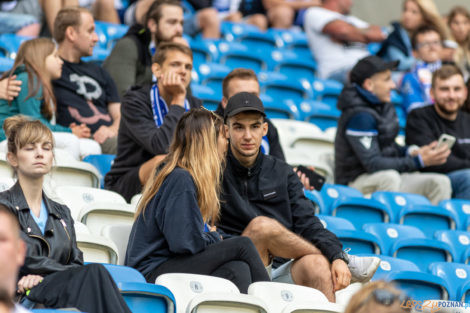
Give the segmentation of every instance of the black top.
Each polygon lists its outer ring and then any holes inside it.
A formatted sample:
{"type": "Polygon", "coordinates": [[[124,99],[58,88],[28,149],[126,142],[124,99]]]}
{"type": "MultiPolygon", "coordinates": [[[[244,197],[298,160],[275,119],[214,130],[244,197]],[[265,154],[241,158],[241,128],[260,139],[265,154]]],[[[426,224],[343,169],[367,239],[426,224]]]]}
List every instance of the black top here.
{"type": "Polygon", "coordinates": [[[406,140],[407,144],[414,144],[419,146],[426,145],[433,141],[438,140],[441,134],[447,134],[456,137],[456,141],[451,150],[451,153],[447,160],[447,162],[441,165],[428,167],[421,169],[424,171],[444,173],[448,173],[457,170],[470,168],[470,114],[460,111],[454,121],[447,120],[438,115],[434,105],[424,107],[413,110],[408,116],[406,127],[406,140]]]}
{"type": "Polygon", "coordinates": [[[20,269],[19,277],[30,274],[45,275],[83,265],[83,253],[77,248],[74,226],[74,222],[71,216],[70,211],[66,206],[51,200],[43,193],[43,200],[45,204],[49,215],[46,223],[46,227],[43,235],[37,224],[31,215],[30,210],[25,198],[19,182],[17,182],[12,188],[0,193],[0,203],[8,207],[17,218],[20,226],[20,233],[22,240],[27,244],[27,252],[24,264],[20,269]]]}
{"type": "Polygon", "coordinates": [[[57,122],[62,125],[67,127],[74,122],[78,124],[85,123],[93,134],[101,125],[110,126],[113,122],[112,118],[109,114],[108,109],[108,103],[120,102],[119,96],[114,82],[108,73],[98,65],[86,62],[72,63],[64,60],[61,78],[53,81],[53,86],[54,92],[57,102],[57,122]]]}
{"type": "Polygon", "coordinates": [[[271,156],[259,153],[253,167],[249,169],[242,166],[229,149],[223,181],[223,191],[221,197],[221,217],[217,227],[230,235],[240,235],[251,220],[258,216],[266,216],[276,220],[289,230],[303,237],[317,247],[330,262],[339,257],[342,250],[342,244],[335,235],[323,227],[322,223],[314,214],[314,207],[311,201],[306,198],[303,191],[303,186],[293,168],[286,163],[271,156]]]}
{"type": "Polygon", "coordinates": [[[197,189],[189,172],[181,168],[175,168],[165,179],[157,193],[147,206],[144,214],[140,214],[134,223],[129,239],[125,261],[125,265],[136,268],[145,276],[151,273],[161,264],[171,258],[180,255],[195,254],[202,251],[209,245],[221,240],[218,232],[205,232],[204,223],[197,200],[197,189]]]}
{"type": "MultiPolygon", "coordinates": [[[[169,110],[161,126],[157,127],[153,117],[153,113],[151,105],[150,94],[151,85],[148,85],[143,87],[137,86],[132,87],[124,96],[121,106],[121,118],[118,136],[118,141],[117,154],[111,169],[105,177],[105,184],[107,187],[114,184],[119,178],[130,170],[140,166],[155,156],[167,153],[177,124],[179,120],[185,112],[184,108],[178,105],[169,105],[169,110]]],[[[202,106],[201,100],[191,96],[187,97],[191,108],[196,108],[202,106]]]]}
{"type": "MultiPolygon", "coordinates": [[[[265,118],[266,121],[268,125],[268,131],[266,136],[265,136],[267,140],[266,141],[265,143],[267,144],[269,148],[269,152],[268,154],[273,156],[283,161],[285,161],[285,157],[279,140],[279,137],[277,129],[271,121],[267,118],[265,118]]],[[[220,102],[215,112],[217,114],[221,117],[224,118],[224,109],[221,104],[220,102]]],[[[265,139],[264,137],[263,140],[265,139]]]]}

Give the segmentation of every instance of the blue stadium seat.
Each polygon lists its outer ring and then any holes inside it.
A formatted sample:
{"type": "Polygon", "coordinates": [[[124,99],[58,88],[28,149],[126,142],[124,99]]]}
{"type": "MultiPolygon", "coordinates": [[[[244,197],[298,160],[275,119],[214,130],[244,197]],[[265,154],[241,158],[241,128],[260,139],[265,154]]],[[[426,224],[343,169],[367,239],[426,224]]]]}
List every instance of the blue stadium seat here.
{"type": "Polygon", "coordinates": [[[470,303],[470,281],[467,281],[461,288],[461,297],[460,301],[464,303],[470,303]]]}
{"type": "Polygon", "coordinates": [[[256,31],[250,31],[246,32],[238,37],[237,41],[247,46],[250,50],[257,51],[264,54],[268,53],[273,50],[279,48],[283,47],[284,43],[283,41],[276,33],[268,31],[266,32],[261,32],[258,30],[256,31]]]}
{"type": "Polygon", "coordinates": [[[390,222],[392,214],[391,210],[383,204],[373,199],[369,199],[362,197],[341,197],[331,206],[331,215],[345,218],[352,222],[357,229],[362,229],[362,226],[367,223],[380,223],[384,222],[386,223],[390,222]]]}
{"type": "Polygon", "coordinates": [[[394,282],[398,288],[404,291],[412,300],[423,301],[431,299],[449,300],[449,291],[451,288],[443,278],[430,274],[422,272],[404,271],[399,272],[393,272],[388,275],[385,280],[394,282]]]}
{"type": "Polygon", "coordinates": [[[314,59],[312,55],[312,53],[309,47],[307,39],[305,35],[304,36],[300,35],[295,35],[289,43],[286,43],[286,49],[293,51],[300,57],[304,59],[310,59],[310,58],[314,59]]]}
{"type": "Polygon", "coordinates": [[[435,238],[440,241],[445,242],[450,245],[453,249],[454,254],[455,258],[455,262],[468,263],[467,252],[468,250],[470,253],[470,233],[465,231],[448,230],[435,231],[435,238]]]}
{"type": "Polygon", "coordinates": [[[331,211],[332,207],[337,200],[343,197],[362,197],[362,193],[354,188],[343,185],[333,184],[325,184],[321,190],[320,194],[323,200],[324,205],[323,210],[319,213],[326,215],[331,215],[331,211]]]}
{"type": "Polygon", "coordinates": [[[98,43],[101,48],[109,50],[113,48],[116,42],[126,34],[129,28],[126,24],[119,24],[109,23],[101,21],[95,21],[95,30],[98,36],[98,43]]]}
{"type": "Polygon", "coordinates": [[[222,98],[222,96],[221,92],[219,93],[215,92],[214,90],[207,86],[200,85],[191,83],[191,90],[194,96],[202,100],[203,102],[204,107],[208,109],[208,110],[215,111],[218,105],[222,98]]]}
{"type": "Polygon", "coordinates": [[[260,32],[259,28],[256,27],[256,26],[244,23],[239,23],[227,22],[225,21],[221,23],[221,33],[223,38],[228,41],[232,41],[248,33],[260,32]]]}
{"type": "Polygon", "coordinates": [[[265,111],[267,117],[271,119],[275,118],[288,119],[298,119],[299,113],[297,107],[293,104],[287,101],[275,101],[273,97],[264,93],[260,94],[260,99],[262,100],[265,111]]]}
{"type": "MultiPolygon", "coordinates": [[[[380,265],[373,277],[371,281],[381,280],[385,279],[391,272],[399,272],[404,271],[421,272],[417,265],[412,262],[411,261],[384,255],[377,256],[381,259],[380,265]]],[[[370,254],[365,256],[376,256],[371,254],[370,254]]]]}
{"type": "Polygon", "coordinates": [[[452,287],[449,291],[450,293],[450,300],[459,301],[464,295],[466,291],[461,288],[470,281],[470,265],[454,263],[441,262],[437,262],[430,265],[431,273],[442,278],[446,281],[448,285],[452,287]]]}
{"type": "Polygon", "coordinates": [[[256,73],[267,68],[267,66],[262,54],[258,53],[257,51],[253,51],[249,50],[249,48],[242,44],[237,42],[221,42],[218,46],[220,54],[219,62],[233,69],[242,67],[243,68],[248,68],[254,70],[256,73]]]}
{"type": "Polygon", "coordinates": [[[219,94],[222,94],[222,83],[225,76],[232,70],[228,67],[217,63],[205,63],[200,65],[196,68],[197,70],[200,81],[201,84],[209,87],[215,91],[219,94]]]}
{"type": "Polygon", "coordinates": [[[368,51],[369,51],[371,55],[376,55],[377,53],[380,49],[382,45],[382,43],[378,42],[372,42],[367,45],[368,51]]]}
{"type": "Polygon", "coordinates": [[[91,164],[97,168],[101,175],[101,185],[103,188],[104,184],[104,177],[109,170],[110,170],[113,162],[116,155],[112,154],[103,154],[99,155],[89,155],[84,158],[83,161],[91,164]]]}
{"type": "Polygon", "coordinates": [[[315,100],[320,101],[329,105],[333,108],[336,108],[337,101],[340,94],[343,88],[343,84],[339,82],[334,80],[322,79],[315,79],[312,83],[313,90],[314,92],[314,96],[315,100]]]}
{"type": "Polygon", "coordinates": [[[108,264],[102,264],[108,271],[114,280],[116,284],[121,283],[127,283],[131,282],[138,283],[146,283],[144,276],[140,272],[133,268],[127,266],[108,264]]]}
{"type": "Polygon", "coordinates": [[[420,205],[431,205],[430,201],[425,197],[421,195],[415,194],[397,192],[381,191],[377,191],[372,194],[371,198],[376,200],[384,204],[390,208],[394,212],[395,216],[392,221],[394,222],[398,221],[398,216],[402,209],[408,206],[413,204],[420,205]]]}
{"type": "Polygon", "coordinates": [[[9,58],[14,59],[16,58],[16,54],[22,42],[27,41],[25,40],[33,39],[33,37],[25,36],[19,36],[15,34],[14,34],[6,33],[8,34],[4,34],[0,35],[0,51],[2,55],[9,58]]]}
{"type": "Polygon", "coordinates": [[[349,248],[352,254],[380,254],[380,248],[378,239],[372,234],[356,229],[352,223],[343,218],[324,215],[318,215],[318,218],[322,221],[323,225],[337,236],[342,243],[344,248],[349,248]]]}
{"type": "Polygon", "coordinates": [[[451,262],[454,258],[453,250],[449,244],[440,241],[427,238],[421,230],[415,227],[411,226],[396,224],[373,223],[362,226],[364,230],[375,235],[379,240],[380,245],[384,254],[391,256],[397,257],[411,261],[417,265],[420,269],[427,270],[430,263],[443,261],[451,262]]]}
{"type": "Polygon", "coordinates": [[[296,103],[312,97],[312,92],[309,85],[303,85],[300,81],[289,79],[290,78],[285,79],[273,78],[261,82],[261,92],[270,95],[272,98],[282,100],[290,99],[296,102],[296,103]]]}
{"type": "Polygon", "coordinates": [[[319,214],[320,212],[324,212],[324,208],[323,210],[324,205],[322,197],[319,191],[315,190],[306,190],[304,189],[305,196],[310,200],[313,202],[316,207],[315,210],[315,214],[319,214]]]}
{"type": "Polygon", "coordinates": [[[190,47],[193,53],[193,63],[194,67],[198,67],[198,66],[206,63],[213,62],[217,61],[218,57],[218,50],[216,46],[213,41],[203,40],[190,40],[190,47]]]}
{"type": "Polygon", "coordinates": [[[6,57],[0,56],[0,73],[2,73],[8,71],[13,67],[14,61],[13,59],[6,57]]]}
{"type": "Polygon", "coordinates": [[[306,80],[310,84],[316,79],[315,74],[317,68],[317,64],[312,58],[306,59],[298,55],[294,51],[286,50],[276,50],[271,53],[272,62],[270,62],[272,70],[276,71],[288,76],[292,79],[302,80],[306,80]]]}
{"type": "MultiPolygon", "coordinates": [[[[61,313],[59,312],[66,313],[70,313],[70,310],[66,310],[52,309],[32,309],[34,310],[30,310],[34,313],[61,313]]],[[[76,313],[82,313],[79,311],[73,311],[76,313]]]]}
{"type": "Polygon", "coordinates": [[[439,206],[427,205],[412,205],[402,209],[399,214],[399,223],[401,224],[414,226],[419,228],[429,238],[434,238],[435,231],[440,230],[455,230],[458,224],[459,224],[458,219],[455,213],[439,206]]]}
{"type": "Polygon", "coordinates": [[[451,199],[449,200],[444,200],[439,203],[439,206],[446,208],[447,210],[455,212],[458,216],[460,221],[460,225],[459,229],[464,230],[470,230],[468,227],[468,222],[470,215],[470,201],[468,200],[456,199],[451,199]]]}
{"type": "Polygon", "coordinates": [[[299,105],[300,110],[301,114],[301,119],[314,124],[318,126],[323,131],[329,128],[333,127],[337,127],[337,123],[341,113],[339,110],[324,103],[312,100],[303,100],[299,105]]]}

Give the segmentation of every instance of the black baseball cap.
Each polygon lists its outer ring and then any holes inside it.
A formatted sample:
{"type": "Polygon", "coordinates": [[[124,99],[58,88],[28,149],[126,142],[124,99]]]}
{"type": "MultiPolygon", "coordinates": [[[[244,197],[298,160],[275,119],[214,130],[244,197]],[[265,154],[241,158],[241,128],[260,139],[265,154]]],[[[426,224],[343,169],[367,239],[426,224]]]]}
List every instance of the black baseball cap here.
{"type": "Polygon", "coordinates": [[[350,79],[351,83],[355,83],[361,86],[365,79],[369,78],[375,74],[388,70],[392,70],[396,69],[399,63],[399,60],[390,62],[386,62],[379,57],[374,55],[373,55],[360,59],[353,68],[350,73],[350,79]]]}
{"type": "Polygon", "coordinates": [[[224,117],[225,121],[228,117],[231,117],[239,113],[247,111],[255,111],[260,113],[264,116],[266,116],[264,111],[264,107],[262,102],[259,97],[251,93],[247,92],[240,92],[229,98],[227,105],[224,112],[224,117]]]}

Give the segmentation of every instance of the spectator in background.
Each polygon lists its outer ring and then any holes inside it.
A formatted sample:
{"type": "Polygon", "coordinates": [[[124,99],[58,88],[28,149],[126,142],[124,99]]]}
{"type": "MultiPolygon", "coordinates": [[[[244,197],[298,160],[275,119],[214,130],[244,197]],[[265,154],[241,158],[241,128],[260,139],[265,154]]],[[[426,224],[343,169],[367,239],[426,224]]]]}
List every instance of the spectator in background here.
{"type": "MultiPolygon", "coordinates": [[[[470,91],[467,96],[467,98],[462,108],[462,111],[469,113],[470,113],[470,91]]],[[[467,90],[470,90],[470,77],[467,81],[466,86],[467,90]]]]}
{"type": "Polygon", "coordinates": [[[433,104],[430,94],[432,76],[433,72],[442,67],[441,55],[443,47],[442,44],[442,38],[438,30],[430,26],[425,25],[418,28],[412,36],[412,44],[415,57],[417,61],[410,72],[406,73],[403,77],[400,87],[400,91],[403,96],[403,100],[402,104],[404,111],[408,113],[414,109],[427,105],[433,104]]]}
{"type": "Polygon", "coordinates": [[[404,0],[401,21],[392,23],[393,30],[382,45],[377,55],[388,61],[392,61],[396,60],[400,61],[398,68],[399,71],[407,71],[411,69],[415,62],[411,40],[412,34],[420,27],[424,25],[431,26],[438,30],[444,36],[445,32],[443,23],[436,7],[432,0],[404,0]]]}
{"type": "Polygon", "coordinates": [[[145,18],[144,24],[134,24],[129,30],[123,38],[119,40],[103,64],[103,68],[110,74],[116,84],[121,99],[127,90],[132,86],[137,85],[142,86],[152,83],[152,78],[151,61],[152,55],[150,50],[155,48],[159,43],[182,40],[183,26],[183,10],[179,0],[161,0],[153,2],[150,7],[145,18]]]}
{"type": "MultiPolygon", "coordinates": [[[[0,203],[0,288],[0,294],[3,294],[5,305],[3,306],[10,306],[6,312],[19,313],[30,312],[16,304],[15,310],[10,310],[13,304],[12,300],[16,293],[16,284],[18,277],[18,273],[20,268],[24,263],[26,252],[26,246],[20,237],[20,232],[18,222],[16,217],[7,207],[0,203]]],[[[2,303],[2,298],[0,295],[0,303],[2,303]]]]}
{"type": "Polygon", "coordinates": [[[291,28],[295,20],[299,10],[303,10],[312,7],[320,6],[322,4],[322,0],[292,0],[294,1],[286,0],[262,0],[263,5],[267,12],[266,13],[270,27],[278,29],[287,29],[291,28]]]}
{"type": "Polygon", "coordinates": [[[349,16],[353,1],[351,0],[322,0],[322,7],[314,7],[307,10],[305,14],[304,27],[312,54],[318,65],[318,74],[321,79],[334,79],[344,83],[348,81],[348,76],[349,72],[359,59],[369,55],[367,44],[371,42],[380,42],[386,38],[379,26],[371,25],[353,16],[349,16]]]}
{"type": "Polygon", "coordinates": [[[152,171],[161,161],[167,152],[178,121],[186,110],[202,106],[202,101],[187,94],[187,87],[189,86],[193,61],[192,56],[192,51],[184,45],[173,43],[164,43],[157,47],[157,51],[153,58],[152,71],[157,79],[156,84],[132,87],[124,96],[121,110],[122,118],[118,139],[118,152],[110,171],[105,177],[105,188],[119,193],[129,202],[134,195],[142,192],[142,187],[152,175],[152,171]]]}
{"type": "MultiPolygon", "coordinates": [[[[18,51],[13,68],[2,77],[10,77],[17,74],[17,79],[21,81],[23,86],[18,96],[11,100],[0,100],[0,124],[2,124],[6,118],[19,114],[25,115],[39,120],[52,130],[58,148],[65,149],[74,157],[78,160],[83,157],[89,154],[101,154],[101,147],[94,141],[86,138],[90,138],[90,129],[84,124],[79,125],[72,123],[67,127],[56,124],[56,99],[52,91],[51,80],[60,78],[62,70],[63,61],[59,57],[54,43],[49,38],[38,38],[23,42],[18,51]]],[[[5,135],[3,130],[0,130],[0,140],[5,140],[5,135]]]]}
{"type": "Polygon", "coordinates": [[[58,14],[54,26],[54,38],[59,45],[58,53],[64,62],[61,77],[53,82],[53,88],[57,101],[58,123],[65,126],[74,123],[78,125],[85,124],[90,128],[92,138],[100,144],[104,154],[115,154],[117,146],[117,136],[120,118],[120,99],[115,85],[108,73],[96,64],[83,62],[82,57],[92,55],[94,46],[98,40],[92,15],[88,10],[78,7],[62,9],[58,14]]]}
{"type": "Polygon", "coordinates": [[[444,164],[421,169],[423,171],[447,174],[451,181],[454,198],[466,199],[470,201],[470,115],[460,110],[466,100],[468,92],[461,72],[455,65],[445,65],[434,73],[432,81],[431,95],[434,100],[434,105],[424,107],[412,111],[407,118],[406,133],[406,143],[409,145],[426,145],[438,140],[441,135],[446,134],[453,136],[457,140],[451,149],[451,153],[444,164]]]}
{"type": "Polygon", "coordinates": [[[425,167],[444,164],[450,152],[446,147],[436,148],[436,143],[418,147],[402,147],[395,143],[395,139],[398,134],[399,127],[394,105],[390,103],[390,91],[396,87],[391,78],[391,71],[398,65],[398,61],[387,63],[376,56],[370,56],[360,60],[351,71],[351,83],[344,88],[338,100],[338,107],[342,112],[339,120],[335,141],[335,183],[352,186],[367,195],[380,190],[388,191],[417,193],[426,196],[435,205],[442,200],[451,198],[451,188],[449,179],[445,174],[423,173],[416,172],[425,167]]]}
{"type": "Polygon", "coordinates": [[[134,267],[143,273],[148,283],[154,283],[156,278],[161,274],[177,272],[218,276],[232,281],[243,293],[247,293],[249,284],[258,281],[268,281],[269,277],[256,249],[250,239],[245,237],[235,237],[223,240],[215,225],[218,219],[220,210],[219,193],[223,169],[221,165],[224,159],[227,148],[227,140],[222,119],[210,111],[203,109],[193,109],[183,115],[178,122],[165,164],[157,174],[153,174],[146,187],[136,213],[136,218],[130,236],[126,257],[126,265],[134,267]]]}
{"type": "Polygon", "coordinates": [[[18,294],[33,302],[38,303],[50,308],[67,308],[74,307],[82,311],[93,313],[104,312],[131,313],[108,271],[100,264],[83,265],[83,255],[77,246],[73,220],[69,210],[66,206],[51,200],[43,191],[44,176],[51,172],[54,157],[53,153],[54,143],[51,131],[39,121],[32,121],[20,116],[15,116],[5,120],[3,127],[8,139],[8,148],[7,159],[19,179],[14,186],[0,194],[0,203],[4,205],[16,216],[21,229],[20,235],[27,247],[25,260],[19,272],[18,294]]]}
{"type": "Polygon", "coordinates": [[[410,309],[405,308],[401,305],[404,303],[407,304],[408,301],[412,302],[407,295],[390,283],[383,281],[376,281],[365,285],[356,293],[351,298],[344,312],[345,313],[405,313],[410,312],[410,309]]]}
{"type": "Polygon", "coordinates": [[[470,78],[470,12],[464,7],[458,6],[453,8],[449,14],[447,19],[449,28],[452,36],[454,40],[458,43],[458,47],[456,52],[454,55],[454,61],[459,67],[462,71],[464,75],[464,79],[466,80],[470,78]]]}
{"type": "MultiPolygon", "coordinates": [[[[260,88],[258,78],[252,69],[239,68],[231,71],[224,79],[222,85],[222,89],[223,97],[215,112],[220,116],[224,116],[224,111],[227,105],[228,100],[234,95],[240,92],[249,92],[259,97],[260,93],[260,88]]],[[[281,160],[285,161],[284,153],[280,144],[278,132],[276,128],[268,118],[265,119],[268,125],[268,130],[267,135],[262,138],[261,149],[263,153],[271,155],[281,160]]]]}
{"type": "MultiPolygon", "coordinates": [[[[197,11],[191,18],[184,21],[184,33],[193,36],[200,32],[204,38],[209,38],[216,39],[220,38],[220,23],[217,10],[211,7],[211,3],[201,0],[188,1],[197,11]]],[[[139,0],[130,5],[125,15],[125,24],[132,25],[136,23],[143,24],[145,17],[147,11],[154,1],[160,1],[158,0],[139,0]]]]}
{"type": "Polygon", "coordinates": [[[92,12],[95,20],[103,21],[105,22],[119,24],[121,23],[118,13],[116,9],[116,6],[122,5],[119,0],[78,0],[80,7],[86,8],[92,12]]]}

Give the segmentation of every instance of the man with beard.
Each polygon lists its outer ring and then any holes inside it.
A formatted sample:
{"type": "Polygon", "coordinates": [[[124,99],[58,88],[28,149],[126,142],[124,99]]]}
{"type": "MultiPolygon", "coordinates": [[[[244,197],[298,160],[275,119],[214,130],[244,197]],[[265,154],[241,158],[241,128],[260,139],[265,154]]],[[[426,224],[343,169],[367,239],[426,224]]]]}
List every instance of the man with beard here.
{"type": "Polygon", "coordinates": [[[183,10],[179,0],[164,0],[160,1],[155,1],[148,10],[144,20],[144,25],[140,24],[134,24],[123,38],[119,40],[105,61],[103,66],[109,73],[115,82],[117,86],[119,94],[122,98],[125,93],[131,86],[136,85],[140,86],[152,83],[151,58],[157,44],[164,42],[176,42],[183,43],[183,10]]]}
{"type": "Polygon", "coordinates": [[[445,65],[435,72],[432,78],[431,95],[434,101],[433,105],[420,108],[414,110],[409,114],[406,127],[406,144],[424,145],[428,144],[439,139],[442,134],[447,134],[456,138],[455,144],[451,147],[451,152],[446,162],[442,164],[421,169],[423,171],[437,172],[447,174],[450,179],[452,186],[454,198],[470,199],[470,129],[468,126],[470,123],[470,115],[460,110],[464,103],[467,96],[468,91],[465,85],[462,72],[455,65],[445,65]]]}

